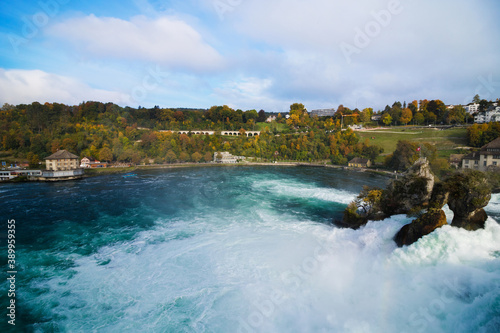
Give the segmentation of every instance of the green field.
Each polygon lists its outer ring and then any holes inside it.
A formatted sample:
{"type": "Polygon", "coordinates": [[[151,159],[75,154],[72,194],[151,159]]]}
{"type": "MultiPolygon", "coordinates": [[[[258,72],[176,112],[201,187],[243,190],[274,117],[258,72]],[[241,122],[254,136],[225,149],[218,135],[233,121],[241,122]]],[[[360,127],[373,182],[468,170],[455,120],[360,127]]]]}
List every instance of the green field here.
{"type": "Polygon", "coordinates": [[[372,131],[360,132],[355,132],[360,136],[362,141],[368,139],[370,144],[378,145],[383,148],[385,154],[389,154],[395,151],[398,140],[405,140],[421,144],[428,143],[434,145],[437,149],[440,157],[447,158],[452,154],[460,152],[460,147],[467,147],[466,132],[466,128],[439,129],[429,128],[413,128],[409,127],[405,128],[399,127],[398,128],[382,129],[372,131]]]}
{"type": "Polygon", "coordinates": [[[270,127],[268,128],[271,129],[271,126],[276,126],[278,132],[281,132],[287,128],[286,124],[278,123],[276,123],[276,122],[272,124],[263,122],[258,122],[260,123],[256,123],[255,130],[258,131],[263,131],[266,127],[270,127]]]}

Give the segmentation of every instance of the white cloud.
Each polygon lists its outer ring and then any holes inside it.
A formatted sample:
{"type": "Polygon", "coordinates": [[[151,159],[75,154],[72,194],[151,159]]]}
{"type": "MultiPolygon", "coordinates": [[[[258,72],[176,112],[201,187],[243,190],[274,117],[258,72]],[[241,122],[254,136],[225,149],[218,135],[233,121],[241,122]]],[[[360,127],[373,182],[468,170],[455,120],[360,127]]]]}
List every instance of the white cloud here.
{"type": "Polygon", "coordinates": [[[119,103],[123,102],[124,96],[118,92],[96,89],[89,86],[71,77],[67,77],[45,72],[40,70],[6,70],[0,68],[0,104],[6,103],[15,104],[31,103],[37,101],[41,103],[48,102],[55,102],[73,105],[90,100],[119,103]]]}
{"type": "Polygon", "coordinates": [[[230,80],[222,83],[213,90],[214,96],[223,103],[233,108],[246,110],[253,109],[257,109],[265,108],[269,111],[281,111],[281,108],[289,105],[287,101],[280,100],[275,96],[271,96],[269,93],[269,89],[272,85],[272,80],[268,78],[263,79],[254,77],[245,77],[235,80],[230,80]]]}
{"type": "Polygon", "coordinates": [[[116,18],[105,17],[103,18],[91,15],[81,18],[73,18],[55,25],[48,30],[49,34],[66,40],[74,45],[80,53],[89,54],[98,58],[108,57],[112,59],[141,60],[152,62],[173,68],[187,69],[201,71],[218,69],[222,64],[222,58],[217,51],[205,42],[199,32],[185,22],[174,17],[160,17],[156,19],[149,19],[144,16],[137,16],[128,21],[116,18]]]}
{"type": "Polygon", "coordinates": [[[281,57],[277,60],[274,54],[267,61],[255,60],[255,71],[260,72],[265,68],[268,76],[273,78],[273,85],[268,92],[281,99],[309,100],[317,104],[330,101],[333,107],[341,103],[350,107],[356,106],[382,108],[396,100],[439,98],[451,103],[463,102],[462,96],[476,89],[478,76],[492,74],[497,81],[500,77],[499,66],[500,44],[491,42],[500,38],[500,30],[494,8],[498,8],[498,4],[488,3],[481,4],[464,0],[443,0],[438,3],[434,1],[386,0],[335,1],[327,0],[256,0],[242,2],[225,15],[221,25],[234,26],[235,31],[249,39],[262,50],[266,49],[281,50],[281,57]],[[388,13],[392,4],[398,4],[396,14],[392,14],[383,24],[378,23],[380,31],[370,38],[367,46],[358,48],[360,52],[352,54],[351,62],[347,61],[340,47],[342,42],[354,45],[357,29],[364,30],[377,24],[376,13],[388,13]]]}

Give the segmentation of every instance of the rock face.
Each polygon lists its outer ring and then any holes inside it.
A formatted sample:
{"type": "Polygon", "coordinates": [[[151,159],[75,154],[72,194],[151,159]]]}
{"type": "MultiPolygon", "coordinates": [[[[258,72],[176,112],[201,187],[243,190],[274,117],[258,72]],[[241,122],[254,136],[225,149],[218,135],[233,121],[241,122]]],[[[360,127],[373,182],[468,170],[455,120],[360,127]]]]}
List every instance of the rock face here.
{"type": "Polygon", "coordinates": [[[450,208],[455,214],[451,225],[473,231],[484,227],[487,216],[483,208],[488,204],[491,198],[491,190],[486,179],[482,173],[478,171],[470,171],[455,174],[446,181],[446,186],[449,192],[448,204],[450,208]]]}
{"type": "Polygon", "coordinates": [[[434,230],[447,224],[446,216],[443,210],[439,209],[431,209],[419,218],[415,220],[411,223],[404,226],[401,229],[396,235],[394,239],[396,243],[399,247],[412,244],[422,237],[434,231],[434,230]]]}
{"type": "Polygon", "coordinates": [[[435,178],[431,171],[431,169],[428,160],[424,158],[420,158],[420,159],[416,161],[414,165],[409,169],[408,173],[413,174],[418,177],[425,179],[426,183],[426,195],[425,199],[430,200],[431,196],[435,182],[435,178]]]}
{"type": "Polygon", "coordinates": [[[410,213],[420,206],[422,208],[428,204],[432,194],[435,181],[428,162],[426,159],[419,159],[400,180],[394,180],[384,192],[383,198],[381,204],[382,209],[385,215],[388,216],[399,214],[406,214],[410,213]]]}
{"type": "Polygon", "coordinates": [[[337,227],[357,229],[364,225],[370,220],[382,220],[393,215],[413,213],[415,210],[419,211],[428,205],[431,196],[435,181],[428,162],[426,159],[419,159],[415,163],[401,179],[397,180],[393,180],[385,190],[364,188],[363,190],[353,203],[351,203],[345,211],[342,221],[332,221],[337,227]],[[380,192],[378,196],[372,194],[380,192]]]}
{"type": "Polygon", "coordinates": [[[449,193],[446,184],[442,182],[435,184],[433,189],[431,198],[429,202],[429,208],[432,209],[432,208],[437,209],[442,209],[444,205],[448,204],[449,197],[449,193]]]}
{"type": "Polygon", "coordinates": [[[447,224],[446,217],[442,209],[446,203],[455,214],[451,225],[473,231],[484,227],[487,215],[483,208],[487,205],[491,197],[491,190],[483,173],[473,170],[467,170],[455,173],[443,182],[436,184],[427,159],[419,159],[400,180],[395,180],[384,190],[366,187],[348,207],[344,213],[343,220],[334,222],[338,227],[357,229],[364,225],[370,220],[381,220],[396,214],[419,214],[424,210],[428,210],[425,214],[402,228],[394,238],[398,246],[409,245],[438,228],[447,224]]]}

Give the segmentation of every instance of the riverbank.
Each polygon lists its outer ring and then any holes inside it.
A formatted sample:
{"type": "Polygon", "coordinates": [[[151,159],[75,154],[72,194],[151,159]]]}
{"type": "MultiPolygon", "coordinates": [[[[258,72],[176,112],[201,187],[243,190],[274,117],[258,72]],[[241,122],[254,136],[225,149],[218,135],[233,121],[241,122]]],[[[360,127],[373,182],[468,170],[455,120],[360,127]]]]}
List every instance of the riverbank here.
{"type": "MultiPolygon", "coordinates": [[[[94,169],[85,169],[83,178],[95,177],[103,175],[119,174],[137,171],[138,170],[174,169],[187,168],[202,168],[225,167],[278,166],[283,167],[316,167],[325,168],[340,169],[365,173],[367,172],[392,177],[396,177],[400,175],[390,171],[367,168],[356,168],[345,166],[327,164],[315,163],[293,162],[273,162],[269,163],[261,162],[241,162],[243,163],[231,164],[205,163],[184,163],[164,164],[142,165],[127,167],[96,168],[94,169]]],[[[14,183],[38,181],[27,177],[17,177],[10,180],[0,181],[0,183],[14,183]]]]}
{"type": "Polygon", "coordinates": [[[385,170],[366,168],[356,168],[345,166],[327,164],[296,162],[273,162],[269,163],[261,162],[241,162],[243,163],[231,164],[205,163],[182,163],[164,164],[142,165],[132,167],[116,168],[109,168],[89,169],[85,171],[85,177],[90,177],[108,174],[114,174],[131,172],[139,170],[173,169],[184,168],[229,167],[261,166],[299,167],[316,167],[338,169],[360,172],[367,172],[392,177],[400,175],[393,172],[385,170]]]}

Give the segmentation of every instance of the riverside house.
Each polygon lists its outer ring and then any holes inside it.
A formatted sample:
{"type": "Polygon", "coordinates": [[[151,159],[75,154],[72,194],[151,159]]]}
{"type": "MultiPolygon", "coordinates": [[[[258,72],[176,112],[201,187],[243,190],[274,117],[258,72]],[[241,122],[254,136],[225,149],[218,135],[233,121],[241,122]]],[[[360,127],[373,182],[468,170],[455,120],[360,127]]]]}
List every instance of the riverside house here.
{"type": "Polygon", "coordinates": [[[45,159],[46,163],[46,170],[43,171],[41,177],[39,177],[39,180],[52,181],[67,180],[78,179],[82,177],[84,173],[83,169],[79,168],[79,157],[65,150],[60,150],[45,159]]]}
{"type": "Polygon", "coordinates": [[[482,171],[486,171],[491,168],[500,167],[500,138],[497,138],[489,143],[482,147],[480,151],[474,152],[467,155],[463,157],[462,164],[462,168],[467,169],[474,169],[482,171]]]}
{"type": "Polygon", "coordinates": [[[348,166],[351,167],[362,168],[366,168],[371,166],[371,162],[369,159],[357,157],[355,158],[353,158],[350,162],[349,160],[348,166]]]}

